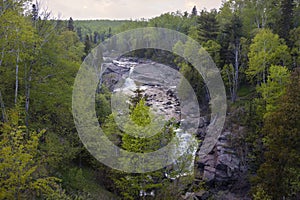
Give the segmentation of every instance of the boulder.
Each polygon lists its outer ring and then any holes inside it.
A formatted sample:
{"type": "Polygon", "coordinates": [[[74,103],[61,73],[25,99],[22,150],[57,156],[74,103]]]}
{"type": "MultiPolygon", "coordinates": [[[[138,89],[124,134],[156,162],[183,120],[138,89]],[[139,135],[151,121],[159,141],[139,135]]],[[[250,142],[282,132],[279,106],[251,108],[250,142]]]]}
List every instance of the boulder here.
{"type": "Polygon", "coordinates": [[[216,168],[208,166],[205,166],[204,168],[203,179],[207,181],[208,182],[213,181],[215,178],[216,172],[216,168]]]}
{"type": "Polygon", "coordinates": [[[221,185],[237,181],[242,170],[240,167],[240,160],[237,155],[235,149],[231,147],[229,139],[231,136],[231,132],[223,132],[218,139],[218,141],[213,150],[210,154],[199,157],[198,166],[199,170],[203,172],[203,179],[209,181],[207,182],[212,182],[221,184],[221,185]]]}

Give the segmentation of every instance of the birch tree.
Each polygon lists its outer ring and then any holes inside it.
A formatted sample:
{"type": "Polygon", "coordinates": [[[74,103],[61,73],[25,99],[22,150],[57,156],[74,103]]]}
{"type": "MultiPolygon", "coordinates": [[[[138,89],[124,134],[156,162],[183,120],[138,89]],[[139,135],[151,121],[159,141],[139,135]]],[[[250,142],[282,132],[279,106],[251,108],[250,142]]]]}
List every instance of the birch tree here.
{"type": "Polygon", "coordinates": [[[290,57],[289,50],[287,46],[282,39],[280,39],[278,35],[272,33],[272,31],[268,29],[262,29],[254,38],[250,47],[250,51],[248,55],[249,59],[249,67],[246,73],[249,79],[256,81],[259,85],[262,83],[266,83],[268,74],[269,74],[269,69],[271,65],[275,65],[288,66],[290,65],[290,57]]]}

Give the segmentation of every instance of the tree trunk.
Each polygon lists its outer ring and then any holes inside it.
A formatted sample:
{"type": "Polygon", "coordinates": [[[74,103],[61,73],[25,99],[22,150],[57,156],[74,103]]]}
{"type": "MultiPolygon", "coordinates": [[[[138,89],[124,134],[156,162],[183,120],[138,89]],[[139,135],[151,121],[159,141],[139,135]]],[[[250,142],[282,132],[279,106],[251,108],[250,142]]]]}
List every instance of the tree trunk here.
{"type": "Polygon", "coordinates": [[[31,83],[32,75],[31,77],[32,69],[32,64],[31,62],[29,70],[28,75],[26,78],[25,99],[25,113],[26,115],[25,120],[25,124],[28,129],[29,121],[29,113],[30,99],[30,95],[31,83]]]}
{"type": "Polygon", "coordinates": [[[16,67],[16,76],[15,80],[16,78],[15,87],[15,101],[14,99],[15,106],[17,104],[18,94],[19,78],[19,59],[20,61],[19,55],[20,57],[19,52],[20,51],[18,48],[17,52],[17,56],[16,67]]]}
{"type": "Polygon", "coordinates": [[[5,122],[7,121],[6,118],[5,106],[4,103],[1,91],[0,92],[0,104],[2,112],[2,121],[5,122]]]}
{"type": "Polygon", "coordinates": [[[1,54],[0,65],[1,67],[4,57],[4,52],[5,48],[4,47],[4,43],[3,45],[1,54]]]}
{"type": "Polygon", "coordinates": [[[233,94],[232,101],[235,102],[237,98],[238,83],[239,79],[239,50],[240,46],[238,41],[235,47],[235,72],[233,86],[233,94]]]}
{"type": "Polygon", "coordinates": [[[233,82],[231,79],[231,75],[232,75],[228,69],[226,69],[227,79],[228,77],[229,88],[230,92],[229,90],[231,96],[231,100],[233,95],[232,85],[230,85],[234,83],[233,82]]]}

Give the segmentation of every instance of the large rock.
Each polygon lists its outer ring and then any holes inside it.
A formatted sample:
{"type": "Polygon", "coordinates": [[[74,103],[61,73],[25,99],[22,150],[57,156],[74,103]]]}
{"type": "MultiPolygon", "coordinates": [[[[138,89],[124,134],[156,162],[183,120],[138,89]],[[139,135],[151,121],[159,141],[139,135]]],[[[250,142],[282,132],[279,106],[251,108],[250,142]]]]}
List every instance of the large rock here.
{"type": "Polygon", "coordinates": [[[205,166],[204,168],[203,179],[209,182],[209,181],[213,181],[215,179],[216,173],[216,168],[208,166],[205,166]]]}
{"type": "Polygon", "coordinates": [[[210,182],[219,183],[223,184],[231,183],[238,180],[241,171],[240,166],[240,161],[236,153],[234,148],[230,146],[228,138],[231,136],[231,132],[224,132],[218,139],[218,141],[213,150],[210,154],[203,156],[199,158],[198,165],[199,169],[203,172],[203,179],[204,179],[210,182]]]}

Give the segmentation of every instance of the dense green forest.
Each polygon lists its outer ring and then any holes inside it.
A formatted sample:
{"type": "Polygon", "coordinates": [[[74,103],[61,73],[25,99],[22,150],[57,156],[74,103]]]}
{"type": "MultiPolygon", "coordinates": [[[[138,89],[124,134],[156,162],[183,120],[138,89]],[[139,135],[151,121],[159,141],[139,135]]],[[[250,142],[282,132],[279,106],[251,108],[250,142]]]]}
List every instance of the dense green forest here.
{"type": "MultiPolygon", "coordinates": [[[[75,19],[63,20],[50,19],[49,14],[39,11],[37,6],[29,0],[0,0],[0,169],[0,199],[172,199],[250,199],[259,200],[300,199],[300,0],[225,0],[219,10],[199,10],[195,7],[188,12],[170,12],[151,19],[115,21],[103,20],[79,21],[75,19]],[[173,179],[166,178],[165,174],[168,168],[143,174],[132,174],[114,170],[97,161],[86,149],[78,137],[72,114],[72,94],[74,81],[81,64],[89,53],[99,44],[117,33],[141,27],[161,27],[175,30],[187,35],[201,44],[210,55],[219,69],[226,87],[228,110],[224,131],[230,131],[234,137],[230,139],[236,154],[241,160],[240,168],[245,168],[243,175],[229,184],[246,185],[242,192],[227,188],[229,183],[207,181],[201,174],[196,177],[184,176],[173,179]],[[229,189],[233,196],[228,196],[229,189]]],[[[168,121],[157,135],[150,138],[138,138],[126,133],[140,131],[127,123],[121,131],[114,121],[114,113],[110,110],[111,90],[103,84],[96,95],[96,110],[99,123],[107,136],[114,144],[128,151],[139,153],[151,152],[166,145],[175,134],[178,123],[173,120],[168,121]]],[[[168,65],[177,70],[187,79],[193,88],[200,104],[204,108],[205,114],[209,115],[209,96],[202,78],[189,62],[177,55],[159,50],[141,49],[130,53],[127,57],[150,60],[168,65]]],[[[151,115],[145,97],[137,90],[130,103],[130,119],[143,128],[151,122],[151,115]]],[[[173,47],[182,51],[188,57],[193,51],[189,43],[178,43],[173,47]]],[[[199,169],[195,160],[195,171],[199,169]]],[[[129,164],[124,159],[124,165],[129,164]]]]}

